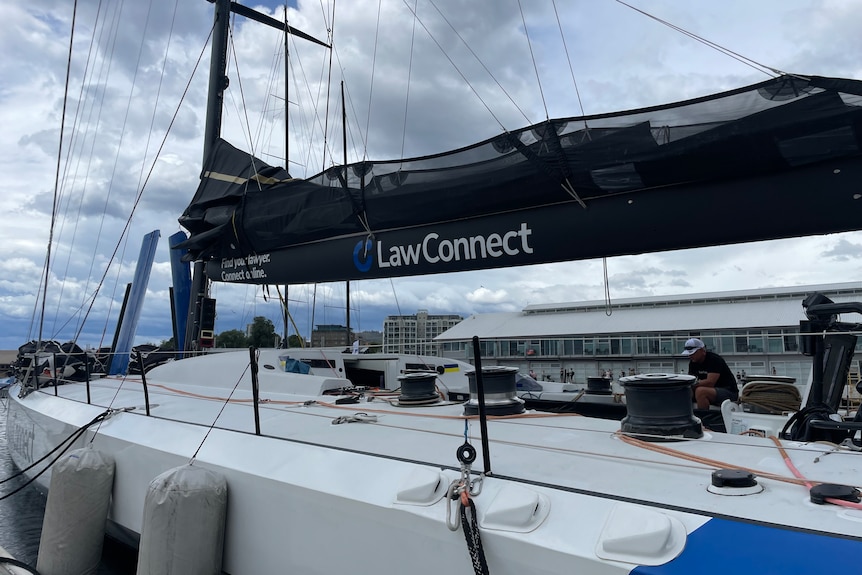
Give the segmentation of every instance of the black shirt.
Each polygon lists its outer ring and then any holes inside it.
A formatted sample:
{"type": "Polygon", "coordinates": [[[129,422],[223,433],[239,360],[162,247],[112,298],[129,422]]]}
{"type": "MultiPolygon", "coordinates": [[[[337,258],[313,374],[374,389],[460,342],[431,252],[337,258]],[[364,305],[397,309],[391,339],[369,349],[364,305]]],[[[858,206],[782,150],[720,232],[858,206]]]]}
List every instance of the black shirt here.
{"type": "Polygon", "coordinates": [[[689,366],[689,374],[698,378],[698,380],[705,379],[708,373],[719,373],[719,378],[714,387],[728,389],[732,394],[734,400],[738,398],[738,386],[734,375],[721,356],[713,352],[706,351],[703,362],[697,363],[690,361],[689,366]]]}

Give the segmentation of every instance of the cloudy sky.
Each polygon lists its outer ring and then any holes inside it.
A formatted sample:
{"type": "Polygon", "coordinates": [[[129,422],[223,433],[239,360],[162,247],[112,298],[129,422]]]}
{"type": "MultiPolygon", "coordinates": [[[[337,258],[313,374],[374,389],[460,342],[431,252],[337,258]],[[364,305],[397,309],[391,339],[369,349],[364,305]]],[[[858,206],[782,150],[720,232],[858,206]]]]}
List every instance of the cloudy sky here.
{"type": "MultiPolygon", "coordinates": [[[[72,3],[67,0],[0,1],[5,24],[0,40],[0,206],[5,217],[0,225],[5,273],[0,276],[0,349],[12,349],[39,334],[40,316],[42,337],[69,340],[79,331],[81,344],[100,345],[111,341],[125,286],[131,280],[143,235],[157,228],[162,233],[136,341],[157,343],[170,337],[168,237],[181,229],[176,220],[195,191],[200,170],[212,5],[204,0],[109,2],[79,0],[71,58],[72,3]],[[51,261],[43,313],[44,266],[52,228],[51,261]]],[[[614,0],[460,0],[352,0],[333,5],[309,0],[292,3],[287,15],[292,26],[334,44],[331,62],[328,50],[300,40],[289,41],[289,168],[296,177],[310,176],[342,159],[340,108],[325,101],[337,102],[342,79],[348,103],[348,160],[412,157],[450,150],[546,119],[620,110],[695,97],[768,79],[762,72],[707,47],[614,0]]],[[[854,0],[632,0],[628,3],[768,67],[793,73],[862,78],[861,2],[854,0]]],[[[607,259],[608,290],[613,298],[853,281],[862,279],[862,233],[853,233],[607,259]]],[[[355,330],[380,330],[385,315],[417,311],[464,314],[518,310],[529,304],[602,299],[605,286],[602,260],[511,269],[351,283],[351,322],[355,330]]],[[[274,165],[285,162],[283,44],[280,35],[237,17],[233,30],[223,136],[274,165]]],[[[244,327],[256,315],[268,316],[283,330],[274,290],[213,284],[218,303],[217,331],[244,327]]],[[[312,323],[345,323],[343,284],[290,287],[291,311],[304,335],[312,323]]],[[[282,19],[283,7],[272,1],[248,4],[282,19]]],[[[762,217],[805,217],[770,212],[762,217]]]]}

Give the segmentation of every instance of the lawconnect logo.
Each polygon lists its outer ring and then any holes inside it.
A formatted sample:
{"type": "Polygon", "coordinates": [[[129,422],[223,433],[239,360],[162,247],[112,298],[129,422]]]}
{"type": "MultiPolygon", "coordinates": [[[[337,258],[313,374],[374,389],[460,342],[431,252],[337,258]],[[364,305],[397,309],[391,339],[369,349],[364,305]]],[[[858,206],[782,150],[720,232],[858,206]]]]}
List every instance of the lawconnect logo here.
{"type": "Polygon", "coordinates": [[[373,263],[373,254],[372,249],[373,243],[371,239],[358,242],[353,251],[353,260],[356,267],[359,271],[365,273],[369,271],[373,263]]]}
{"type": "Polygon", "coordinates": [[[376,251],[372,239],[366,239],[357,243],[353,251],[353,260],[356,268],[361,272],[368,272],[372,267],[376,258],[378,268],[393,268],[427,263],[432,265],[442,262],[479,260],[509,256],[516,256],[522,253],[534,253],[529,241],[532,231],[525,223],[521,223],[519,228],[502,233],[455,238],[441,238],[439,234],[433,232],[429,233],[419,242],[415,244],[384,246],[383,242],[376,242],[376,251]]]}

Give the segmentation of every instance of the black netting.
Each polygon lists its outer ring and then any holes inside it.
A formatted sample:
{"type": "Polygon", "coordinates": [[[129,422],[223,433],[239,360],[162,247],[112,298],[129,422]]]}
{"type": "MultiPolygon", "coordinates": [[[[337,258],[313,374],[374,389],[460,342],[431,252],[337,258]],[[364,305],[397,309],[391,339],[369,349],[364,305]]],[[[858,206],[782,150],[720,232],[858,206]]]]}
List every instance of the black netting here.
{"type": "Polygon", "coordinates": [[[763,177],[830,160],[858,156],[862,145],[862,81],[787,76],[745,88],[676,104],[601,116],[552,120],[444,154],[404,160],[370,162],[334,168],[306,180],[291,180],[284,170],[271,167],[222,141],[214,148],[196,195],[179,221],[192,235],[182,247],[190,249],[188,259],[215,259],[229,255],[262,253],[330,238],[366,234],[360,215],[373,233],[581,201],[588,205],[595,199],[625,192],[635,198],[643,191],[685,184],[690,195],[692,182],[720,182],[763,177]]]}

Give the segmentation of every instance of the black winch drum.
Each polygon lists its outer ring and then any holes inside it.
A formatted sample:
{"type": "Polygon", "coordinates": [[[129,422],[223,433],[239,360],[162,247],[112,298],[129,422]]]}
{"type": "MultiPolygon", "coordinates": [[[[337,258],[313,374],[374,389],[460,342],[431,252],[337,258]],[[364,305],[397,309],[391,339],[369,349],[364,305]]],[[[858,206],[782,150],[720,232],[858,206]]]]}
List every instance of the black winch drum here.
{"type": "Polygon", "coordinates": [[[434,372],[414,372],[398,376],[401,386],[401,393],[397,399],[400,405],[423,404],[439,400],[441,396],[437,393],[436,384],[437,374],[434,372]]]}
{"type": "Polygon", "coordinates": [[[587,380],[586,394],[605,395],[612,395],[611,380],[603,377],[588,377],[587,380]]]}
{"type": "Polygon", "coordinates": [[[618,380],[625,390],[627,414],[621,421],[621,432],[632,434],[648,441],[671,441],[681,438],[699,438],[704,435],[700,419],[694,416],[692,404],[692,385],[696,380],[695,376],[653,373],[625,377],[618,380]]]}
{"type": "MultiPolygon", "coordinates": [[[[523,400],[517,397],[516,380],[515,375],[519,368],[503,366],[489,366],[482,368],[482,379],[485,398],[485,410],[487,415],[510,415],[523,413],[525,409],[523,400]]],[[[464,415],[477,415],[479,406],[478,397],[478,389],[476,379],[476,370],[466,372],[469,381],[470,399],[465,405],[464,415]]]]}

